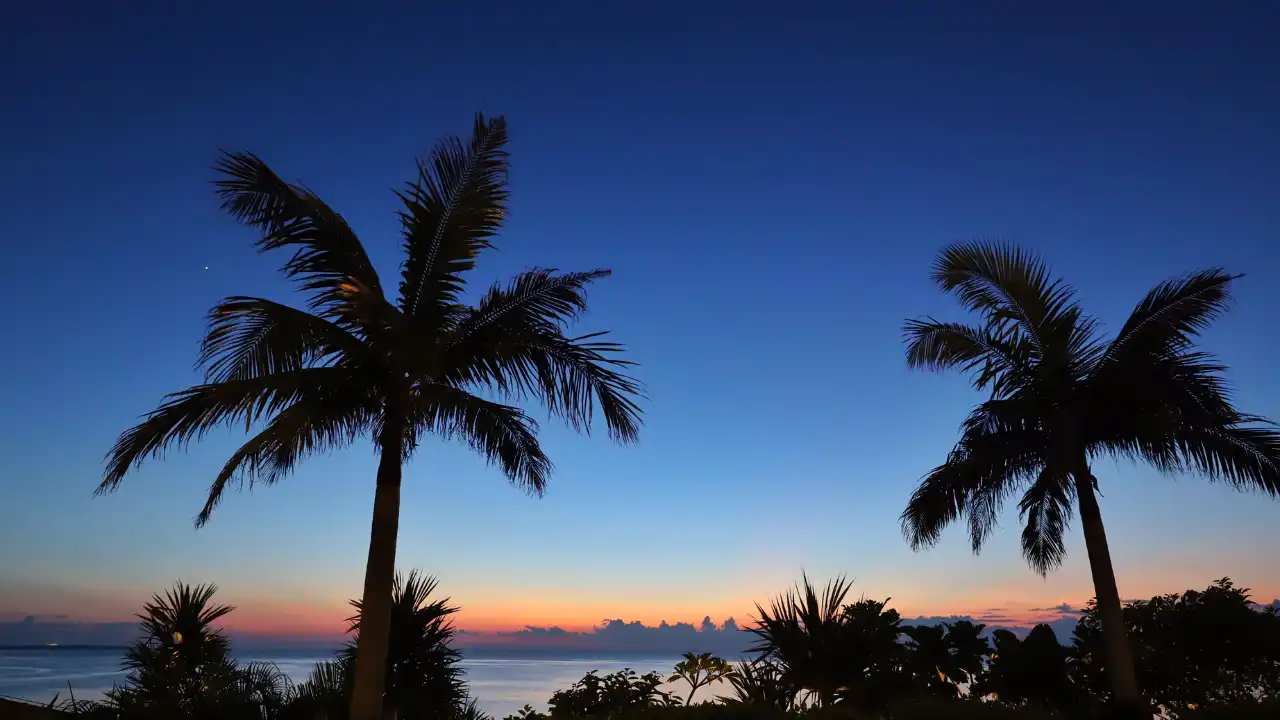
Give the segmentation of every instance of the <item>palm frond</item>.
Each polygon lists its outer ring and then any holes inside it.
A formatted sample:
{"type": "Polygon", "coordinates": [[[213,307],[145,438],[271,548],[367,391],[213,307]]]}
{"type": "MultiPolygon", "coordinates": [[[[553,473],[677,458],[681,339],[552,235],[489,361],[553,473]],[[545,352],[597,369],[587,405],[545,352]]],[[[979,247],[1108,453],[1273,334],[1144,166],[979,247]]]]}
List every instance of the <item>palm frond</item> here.
{"type": "Polygon", "coordinates": [[[1222,481],[1240,491],[1258,491],[1280,498],[1280,432],[1275,424],[1262,418],[1240,416],[1234,420],[1213,425],[1207,423],[1183,426],[1165,436],[1156,438],[1135,437],[1134,441],[1114,447],[1118,453],[1142,458],[1164,473],[1197,472],[1212,481],[1222,481]]]}
{"type": "Polygon", "coordinates": [[[1237,416],[1228,386],[1223,376],[1226,369],[1211,354],[1200,352],[1179,352],[1160,355],[1130,356],[1123,362],[1109,362],[1085,382],[1078,390],[1079,406],[1083,412],[1080,425],[1086,429],[1093,446],[1105,449],[1111,441],[1132,441],[1140,437],[1150,440],[1172,433],[1182,426],[1204,422],[1212,425],[1237,416]]]}
{"type": "Polygon", "coordinates": [[[1111,362],[1105,372],[1100,370],[1085,387],[1093,405],[1101,410],[1088,417],[1090,452],[1144,460],[1165,473],[1199,472],[1211,480],[1221,480],[1240,490],[1258,490],[1275,496],[1280,490],[1280,433],[1270,420],[1242,413],[1234,405],[1222,374],[1226,370],[1208,353],[1181,351],[1152,355],[1127,354],[1124,361],[1111,362]]]}
{"type": "Polygon", "coordinates": [[[746,651],[767,657],[792,650],[792,645],[805,645],[819,639],[825,628],[833,627],[839,620],[844,601],[852,587],[852,582],[843,575],[834,578],[819,592],[804,573],[801,584],[772,599],[768,609],[756,604],[758,616],[755,627],[748,630],[759,638],[759,642],[746,651]]]}
{"type": "Polygon", "coordinates": [[[340,703],[345,697],[347,687],[351,681],[351,667],[349,663],[339,660],[318,662],[306,680],[298,685],[295,691],[296,696],[315,701],[328,701],[332,703],[340,703]]]}
{"type": "Polygon", "coordinates": [[[1075,487],[1069,474],[1053,472],[1046,468],[1035,482],[1024,494],[1019,503],[1019,513],[1025,524],[1021,539],[1023,555],[1034,571],[1043,576],[1061,565],[1066,556],[1065,533],[1073,512],[1072,507],[1076,498],[1075,487]]]}
{"type": "Polygon", "coordinates": [[[606,268],[582,272],[559,273],[555,268],[532,268],[516,275],[505,288],[495,282],[474,311],[461,321],[452,339],[452,344],[460,344],[477,334],[492,328],[511,330],[535,327],[561,330],[588,310],[586,287],[597,280],[609,277],[612,272],[606,268]]]}
{"type": "Polygon", "coordinates": [[[252,661],[241,667],[237,675],[237,695],[249,702],[252,707],[269,716],[283,706],[294,693],[294,686],[291,680],[275,663],[263,661],[252,661]]]}
{"type": "MultiPolygon", "coordinates": [[[[417,569],[412,569],[406,574],[397,572],[393,580],[392,595],[392,610],[394,618],[403,621],[413,618],[415,622],[407,624],[401,621],[401,631],[409,631],[413,625],[424,625],[432,623],[442,623],[449,628],[453,628],[448,617],[459,612],[460,608],[449,605],[450,598],[438,598],[432,601],[431,596],[438,587],[438,581],[435,576],[424,573],[417,569]]],[[[357,612],[347,619],[349,627],[347,632],[359,632],[363,606],[362,598],[348,601],[357,612]]]]}
{"type": "MultiPolygon", "coordinates": [[[[731,700],[736,703],[769,706],[788,712],[794,706],[798,689],[786,681],[782,669],[775,663],[766,659],[758,659],[754,661],[740,661],[736,663],[735,672],[727,677],[732,686],[736,696],[731,700]]],[[[729,699],[721,697],[722,701],[729,699]]]]}
{"type": "Polygon", "coordinates": [[[1104,358],[1109,362],[1121,362],[1129,355],[1158,355],[1185,350],[1199,333],[1226,311],[1230,303],[1230,284],[1242,276],[1229,274],[1219,267],[1192,273],[1163,282],[1151,290],[1136,307],[1107,350],[1104,358]]]}
{"type": "Polygon", "coordinates": [[[966,420],[961,438],[944,463],[928,473],[913,493],[900,518],[905,538],[914,550],[934,546],[946,526],[963,517],[968,520],[972,548],[978,552],[997,523],[999,511],[1008,495],[1035,479],[1043,466],[1045,439],[1038,429],[1022,424],[1016,410],[1019,399],[989,401],[979,406],[966,420]]]}
{"type": "Polygon", "coordinates": [[[192,585],[179,581],[163,595],[153,594],[151,600],[143,605],[143,613],[136,616],[141,620],[144,637],[166,643],[174,642],[180,644],[183,640],[174,638],[175,633],[186,636],[187,640],[193,643],[206,634],[217,633],[212,628],[213,623],[234,611],[232,606],[211,604],[219,586],[212,583],[192,585]]]}
{"type": "Polygon", "coordinates": [[[1014,386],[1030,372],[1031,350],[1015,338],[997,336],[990,327],[980,328],[926,318],[908,320],[904,327],[904,338],[907,344],[907,363],[910,368],[937,371],[955,369],[972,374],[974,387],[981,390],[991,386],[994,395],[1001,396],[1009,388],[1014,386]]]}
{"type": "Polygon", "coordinates": [[[213,383],[251,378],[296,370],[342,358],[352,361],[363,356],[365,346],[346,329],[314,314],[262,298],[234,296],[223,300],[210,311],[207,331],[202,343],[197,367],[203,370],[207,382],[213,383]]]}
{"type": "Polygon", "coordinates": [[[222,175],[214,184],[225,211],[262,234],[257,243],[258,250],[291,249],[294,253],[282,268],[286,275],[300,282],[304,290],[312,294],[310,309],[344,313],[343,308],[367,300],[385,301],[379,278],[359,240],[343,218],[307,189],[284,182],[256,154],[224,152],[215,169],[222,175]]]}
{"type": "Polygon", "coordinates": [[[564,335],[563,329],[586,310],[585,286],[610,274],[607,270],[561,274],[549,269],[533,269],[520,274],[505,288],[495,284],[474,310],[462,317],[445,348],[445,366],[442,377],[455,384],[491,387],[508,397],[523,398],[534,397],[543,402],[551,413],[564,419],[572,428],[589,433],[597,404],[612,438],[624,442],[636,441],[642,421],[637,398],[643,397],[641,385],[621,370],[635,364],[617,357],[625,349],[618,343],[600,340],[602,332],[573,337],[564,335]]]}
{"type": "Polygon", "coordinates": [[[506,151],[507,127],[503,117],[487,119],[477,113],[471,139],[465,148],[458,137],[447,138],[436,145],[427,161],[418,163],[418,178],[399,194],[405,208],[399,214],[402,222],[406,255],[400,287],[400,307],[403,313],[426,322],[434,320],[437,328],[444,308],[455,303],[463,287],[462,274],[473,268],[478,254],[491,246],[490,239],[501,225],[506,213],[508,155],[506,151]]]}
{"type": "Polygon", "coordinates": [[[228,484],[242,485],[246,480],[251,488],[257,481],[270,486],[288,475],[305,457],[345,447],[363,434],[371,432],[377,421],[378,411],[375,400],[358,385],[352,384],[298,399],[274,417],[261,432],[251,438],[233,454],[211,484],[206,502],[196,519],[196,526],[201,527],[207,523],[213,510],[220,502],[228,484]]]}
{"type": "Polygon", "coordinates": [[[538,425],[519,408],[483,399],[459,389],[443,385],[425,383],[418,386],[408,416],[411,439],[406,444],[406,452],[411,451],[420,435],[427,433],[436,434],[446,439],[461,439],[492,463],[499,465],[512,483],[538,495],[543,492],[552,468],[551,462],[542,449],[537,438],[538,425]]]}
{"type": "Polygon", "coordinates": [[[940,254],[934,266],[933,278],[944,292],[955,293],[965,308],[986,317],[995,335],[1000,336],[1007,332],[1025,334],[1041,352],[1050,345],[1048,334],[1065,332],[1068,328],[1066,312],[1074,308],[1074,290],[1061,279],[1051,279],[1047,265],[1040,258],[1016,245],[996,242],[975,242],[948,246],[940,254]]]}
{"type": "Polygon", "coordinates": [[[121,435],[108,455],[106,473],[96,492],[100,494],[116,489],[128,470],[139,465],[144,459],[161,455],[166,448],[176,445],[180,447],[221,425],[243,424],[247,429],[256,419],[272,415],[304,397],[323,395],[352,381],[350,373],[340,368],[310,368],[247,379],[200,385],[169,395],[158,409],[145,416],[142,422],[121,435]]]}

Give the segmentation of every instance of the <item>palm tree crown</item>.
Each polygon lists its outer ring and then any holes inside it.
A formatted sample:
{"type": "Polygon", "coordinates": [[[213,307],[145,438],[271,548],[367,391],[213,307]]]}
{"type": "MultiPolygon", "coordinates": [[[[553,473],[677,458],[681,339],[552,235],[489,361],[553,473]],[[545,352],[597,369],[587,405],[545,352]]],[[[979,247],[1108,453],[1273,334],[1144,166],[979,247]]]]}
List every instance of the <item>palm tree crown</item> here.
{"type": "Polygon", "coordinates": [[[227,462],[214,480],[196,524],[206,523],[229,483],[277,482],[307,456],[345,445],[365,434],[398,459],[407,459],[426,433],[462,440],[500,467],[515,484],[541,494],[552,466],[537,440],[537,423],[509,401],[535,397],[575,429],[589,431],[596,403],[614,440],[634,442],[640,425],[639,384],[621,371],[631,363],[618,357],[622,346],[602,339],[604,332],[570,337],[565,328],[586,310],[585,287],[610,273],[606,270],[566,273],[537,268],[520,273],[505,286],[494,284],[474,306],[463,303],[466,277],[507,216],[506,121],[477,116],[472,141],[444,140],[419,167],[416,179],[400,192],[404,253],[398,299],[389,299],[365,249],[345,220],[310,190],[284,182],[258,157],[245,153],[223,155],[216,187],[226,211],[261,234],[257,248],[291,252],[282,269],[309,297],[304,309],[256,297],[229,297],[213,307],[198,361],[206,382],[172,395],[113,446],[99,492],[114,490],[131,468],[171,446],[185,444],[219,425],[262,426],[227,462]]]}
{"type": "Polygon", "coordinates": [[[1221,375],[1224,368],[1194,345],[1197,335],[1228,307],[1230,284],[1239,277],[1211,268],[1159,284],[1139,303],[1116,337],[1107,342],[1098,337],[1097,322],[1079,309],[1071,286],[1051,277],[1044,262],[1017,247],[986,243],[947,247],[935,266],[933,279],[983,320],[977,327],[928,319],[909,320],[905,328],[909,366],[936,370],[957,369],[971,373],[975,387],[991,394],[964,420],[959,441],[944,463],[926,475],[901,515],[904,531],[913,549],[935,545],[945,525],[966,519],[973,548],[978,551],[996,524],[1003,500],[1021,491],[1022,551],[1033,569],[1043,574],[1060,564],[1065,555],[1064,535],[1077,494],[1071,477],[1099,455],[1145,460],[1166,473],[1195,471],[1238,488],[1280,494],[1280,435],[1272,422],[1236,410],[1221,375]]]}

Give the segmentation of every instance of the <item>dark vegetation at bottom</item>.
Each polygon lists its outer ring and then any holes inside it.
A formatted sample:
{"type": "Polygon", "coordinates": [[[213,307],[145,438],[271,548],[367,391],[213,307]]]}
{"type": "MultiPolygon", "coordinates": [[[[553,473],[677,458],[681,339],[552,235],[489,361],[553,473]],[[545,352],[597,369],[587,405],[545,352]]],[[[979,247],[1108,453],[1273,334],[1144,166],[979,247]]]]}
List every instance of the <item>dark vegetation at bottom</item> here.
{"type": "MultiPolygon", "coordinates": [[[[1067,645],[1045,624],[1022,636],[962,620],[927,626],[907,626],[887,601],[846,599],[852,585],[840,577],[819,590],[807,580],[757,609],[758,620],[744,635],[746,658],[737,662],[689,652],[668,676],[626,670],[603,675],[593,672],[549,697],[545,713],[529,707],[503,720],[568,720],[575,718],[662,720],[907,720],[930,718],[1101,720],[1162,717],[1171,720],[1250,720],[1280,717],[1280,617],[1276,607],[1259,607],[1226,578],[1207,588],[1128,604],[1124,616],[1148,707],[1126,715],[1119,713],[1109,688],[1105,650],[1096,606],[1087,605],[1067,645]]],[[[229,641],[213,624],[233,609],[213,603],[214,586],[178,584],[143,607],[140,639],[124,653],[125,680],[99,702],[55,701],[49,709],[108,720],[346,720],[351,697],[353,649],[359,633],[358,612],[351,620],[352,643],[296,685],[271,663],[238,664],[231,656],[229,641]]],[[[413,572],[396,580],[385,694],[388,716],[408,720],[491,720],[469,695],[450,618],[459,609],[433,595],[437,585],[432,577],[413,572]]]]}

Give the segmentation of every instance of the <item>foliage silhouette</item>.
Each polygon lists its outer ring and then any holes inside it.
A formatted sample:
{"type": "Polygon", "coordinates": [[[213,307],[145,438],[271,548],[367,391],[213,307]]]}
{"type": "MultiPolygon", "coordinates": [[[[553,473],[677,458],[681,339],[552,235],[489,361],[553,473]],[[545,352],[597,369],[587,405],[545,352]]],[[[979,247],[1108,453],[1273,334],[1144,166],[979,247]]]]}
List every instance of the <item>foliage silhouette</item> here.
{"type": "Polygon", "coordinates": [[[404,255],[397,299],[390,299],[361,242],[343,218],[307,188],[285,182],[262,160],[249,153],[227,153],[218,164],[216,188],[224,210],[260,234],[259,251],[288,250],[282,272],[297,283],[308,300],[302,309],[255,297],[228,297],[212,309],[199,360],[206,382],[170,395],[139,424],[122,434],[109,454],[99,493],[111,491],[144,459],[199,438],[216,426],[242,427],[255,434],[232,456],[214,480],[196,524],[205,524],[229,485],[278,482],[305,458],[370,436],[380,454],[364,589],[364,617],[355,668],[352,715],[357,720],[380,720],[400,499],[401,467],[428,434],[464,441],[529,492],[542,493],[552,467],[537,440],[537,423],[509,401],[536,400],[574,429],[589,432],[597,405],[613,439],[634,442],[640,428],[639,384],[623,372],[631,363],[618,357],[623,348],[600,333],[570,336],[565,329],[587,310],[586,287],[609,274],[608,270],[567,273],[537,268],[520,273],[505,286],[495,283],[474,307],[462,303],[467,276],[500,229],[507,212],[507,127],[504,119],[477,116],[468,144],[453,136],[437,144],[400,196],[404,255]]]}
{"type": "Polygon", "coordinates": [[[701,687],[730,678],[735,672],[734,666],[727,661],[710,653],[695,654],[687,651],[683,656],[683,660],[674,667],[672,675],[667,679],[668,684],[683,679],[690,687],[690,692],[684,702],[685,706],[691,704],[697,690],[701,687]]]}
{"type": "Polygon", "coordinates": [[[849,659],[847,637],[841,615],[845,598],[852,585],[843,575],[835,578],[819,593],[805,574],[801,584],[774,598],[767,609],[757,604],[758,620],[749,631],[760,639],[747,650],[759,654],[760,659],[774,662],[781,674],[781,683],[811,695],[814,703],[820,706],[834,702],[848,675],[846,664],[849,659]]]}
{"type": "MultiPolygon", "coordinates": [[[[1135,653],[1140,680],[1148,696],[1170,716],[1182,717],[1195,708],[1216,707],[1246,707],[1257,703],[1259,698],[1280,698],[1280,619],[1275,608],[1259,608],[1250,601],[1247,589],[1238,588],[1226,577],[1204,590],[1166,595],[1127,604],[1123,613],[1135,653]]],[[[1105,700],[1110,695],[1102,674],[1105,661],[1097,606],[1090,604],[1075,629],[1073,674],[1077,684],[1105,700]]]]}
{"type": "Polygon", "coordinates": [[[1080,698],[1067,673],[1068,650],[1062,646],[1050,626],[1041,624],[1036,626],[1026,638],[1020,639],[1007,630],[996,630],[993,634],[993,648],[986,673],[976,679],[971,694],[979,697],[992,696],[996,702],[1015,707],[1031,706],[1045,710],[1066,710],[1074,714],[1080,709],[1080,698]]]}
{"type": "Polygon", "coordinates": [[[287,717],[299,720],[310,720],[321,717],[336,720],[346,717],[349,710],[352,678],[353,673],[349,662],[338,660],[318,663],[306,680],[296,685],[289,703],[287,717]]]}
{"type": "Polygon", "coordinates": [[[1120,601],[1096,494],[1099,487],[1089,465],[1098,455],[1144,460],[1165,473],[1195,471],[1235,487],[1280,495],[1280,435],[1270,421],[1240,412],[1232,404],[1217,360],[1194,346],[1200,332],[1227,309],[1233,276],[1219,269],[1204,270],[1162,283],[1148,292],[1110,343],[1099,338],[1096,321],[1081,311],[1068,284],[1053,277],[1042,260],[1016,246],[975,242],[944,248],[933,270],[934,282],[982,320],[976,327],[926,318],[906,322],[907,362],[913,368],[965,371],[990,396],[963,421],[961,438],[944,463],[925,476],[901,516],[904,532],[913,549],[934,545],[944,527],[963,518],[967,522],[973,549],[979,550],[995,526],[1003,500],[1020,491],[1023,555],[1041,575],[1060,565],[1065,553],[1064,535],[1075,505],[1079,507],[1109,659],[1108,666],[1116,703],[1137,714],[1145,712],[1125,634],[1120,601]]]}
{"type": "Polygon", "coordinates": [[[212,624],[232,611],[229,606],[213,604],[216,585],[191,585],[179,582],[163,595],[157,594],[145,605],[143,613],[139,614],[141,638],[126,650],[122,665],[127,672],[124,682],[112,688],[101,702],[77,701],[73,698],[57,708],[89,717],[125,720],[162,719],[248,718],[267,720],[284,717],[294,689],[286,676],[271,663],[250,663],[241,667],[231,658],[226,637],[212,624]]]}
{"type": "MultiPolygon", "coordinates": [[[[456,633],[450,618],[460,608],[449,606],[449,598],[431,599],[438,583],[436,579],[413,570],[405,576],[397,575],[394,584],[386,670],[385,707],[406,718],[445,718],[464,712],[469,701],[463,670],[457,665],[463,656],[451,644],[456,633]]],[[[359,643],[361,602],[351,601],[358,613],[349,620],[354,638],[338,653],[344,668],[354,665],[359,643]]]]}
{"type": "Polygon", "coordinates": [[[507,716],[506,720],[545,720],[549,718],[588,717],[595,718],[611,718],[647,707],[679,705],[679,700],[660,689],[663,684],[663,677],[652,672],[641,675],[628,668],[602,676],[596,671],[591,671],[569,688],[553,693],[548,703],[550,713],[539,713],[527,704],[516,714],[507,716]]]}
{"type": "Polygon", "coordinates": [[[986,627],[966,620],[929,626],[903,626],[901,632],[910,639],[909,651],[911,670],[929,693],[948,698],[958,697],[961,692],[960,685],[974,682],[982,673],[985,659],[990,650],[987,640],[980,635],[986,627]]]}
{"type": "MultiPolygon", "coordinates": [[[[305,682],[294,684],[275,664],[258,662],[239,665],[231,658],[229,642],[212,623],[232,612],[232,608],[212,602],[217,586],[178,583],[163,595],[156,594],[139,615],[142,638],[127,650],[122,665],[129,671],[124,683],[109,691],[102,703],[70,700],[52,704],[61,710],[103,720],[193,719],[314,720],[318,717],[347,720],[353,685],[354,641],[342,650],[336,660],[319,663],[305,682]]],[[[447,617],[458,611],[447,600],[430,600],[437,581],[415,570],[396,579],[386,696],[388,709],[405,720],[490,720],[469,696],[458,662],[462,656],[450,645],[455,632],[447,617]]],[[[352,619],[352,632],[359,633],[358,616],[352,619]]]]}
{"type": "Polygon", "coordinates": [[[740,661],[736,664],[735,673],[727,677],[734,690],[734,698],[720,698],[724,702],[758,705],[772,707],[782,711],[790,711],[795,707],[800,688],[788,683],[782,670],[777,663],[767,658],[758,658],[751,661],[740,661]]]}
{"type": "Polygon", "coordinates": [[[211,584],[192,585],[178,582],[163,595],[155,594],[139,614],[141,637],[126,650],[122,665],[127,672],[124,683],[106,693],[105,705],[123,717],[188,718],[211,717],[216,709],[236,703],[246,685],[230,655],[227,638],[212,624],[233,611],[232,607],[212,603],[217,587],[211,584]]]}
{"type": "MultiPolygon", "coordinates": [[[[739,661],[728,678],[734,693],[713,703],[682,704],[662,692],[657,674],[641,677],[630,671],[602,677],[593,671],[568,690],[553,694],[550,714],[528,707],[506,720],[545,720],[549,717],[608,717],[788,719],[903,720],[907,718],[1057,718],[1101,720],[1127,711],[1111,703],[1096,608],[1089,609],[1077,624],[1075,644],[1063,646],[1049,625],[1037,625],[1024,639],[1005,629],[994,629],[988,642],[985,627],[965,619],[925,626],[903,625],[897,612],[882,602],[865,600],[844,604],[851,585],[841,576],[819,591],[805,576],[799,585],[774,599],[755,626],[755,658],[739,661]],[[838,658],[818,668],[815,658],[838,658]]],[[[1277,609],[1252,606],[1245,592],[1223,579],[1204,591],[1159,597],[1126,608],[1145,670],[1170,677],[1171,691],[1156,698],[1162,719],[1273,717],[1280,674],[1277,609]],[[1168,667],[1184,674],[1169,675],[1168,667]]],[[[684,678],[695,655],[687,654],[669,683],[684,678]]]]}

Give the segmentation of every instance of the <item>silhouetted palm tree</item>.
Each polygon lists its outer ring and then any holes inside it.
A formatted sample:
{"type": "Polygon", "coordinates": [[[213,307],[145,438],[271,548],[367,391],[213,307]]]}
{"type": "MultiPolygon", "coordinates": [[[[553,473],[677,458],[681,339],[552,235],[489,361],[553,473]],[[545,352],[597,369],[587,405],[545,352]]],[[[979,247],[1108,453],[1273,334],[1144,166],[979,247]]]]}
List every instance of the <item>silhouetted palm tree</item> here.
{"type": "Polygon", "coordinates": [[[1043,261],[1014,246],[977,243],[947,247],[939,256],[932,278],[983,320],[977,327],[925,318],[905,324],[908,365],[935,370],[957,369],[971,373],[975,387],[991,394],[963,423],[961,438],[945,463],[928,473],[914,493],[901,517],[907,539],[915,549],[935,545],[944,526],[965,517],[975,553],[995,526],[1003,499],[1022,491],[1019,508],[1026,523],[1022,538],[1023,555],[1041,575],[1061,564],[1065,553],[1064,535],[1075,504],[1079,507],[1099,608],[1107,641],[1112,686],[1120,704],[1137,708],[1141,700],[1124,631],[1119,597],[1090,465],[1098,455],[1145,460],[1164,472],[1196,471],[1239,488],[1280,494],[1280,435],[1269,421],[1236,410],[1221,378],[1224,368],[1194,344],[1199,332],[1226,309],[1233,276],[1214,268],[1162,283],[1148,293],[1110,343],[1098,337],[1096,321],[1078,309],[1071,286],[1051,276],[1043,261]]]}
{"type": "Polygon", "coordinates": [[[179,582],[163,595],[155,594],[139,615],[142,637],[125,651],[123,666],[128,672],[124,683],[106,694],[105,705],[123,717],[188,718],[211,717],[218,713],[233,715],[232,705],[239,705],[248,680],[230,656],[228,640],[213,624],[234,609],[228,606],[213,604],[216,585],[191,585],[179,582]]]}
{"type": "MultiPolygon", "coordinates": [[[[463,657],[451,644],[456,631],[450,619],[459,609],[449,605],[449,598],[431,599],[438,583],[435,578],[412,570],[405,576],[397,575],[394,582],[387,658],[385,702],[388,710],[404,718],[448,718],[462,712],[469,702],[462,668],[457,665],[463,657]]],[[[358,613],[349,620],[354,637],[339,653],[340,659],[349,666],[354,664],[358,653],[362,605],[360,601],[351,601],[358,613]]]]}
{"type": "Polygon", "coordinates": [[[904,646],[898,642],[900,617],[895,609],[886,609],[888,602],[862,599],[847,605],[843,603],[852,585],[843,575],[834,579],[819,593],[805,575],[800,585],[773,600],[767,610],[757,604],[759,619],[750,631],[760,639],[747,651],[760,654],[758,659],[777,669],[780,685],[800,691],[799,700],[806,704],[821,707],[840,701],[854,704],[866,711],[879,711],[892,695],[902,689],[896,686],[904,677],[902,665],[904,646]]]}
{"type": "Polygon", "coordinates": [[[746,651],[759,654],[760,659],[772,662],[781,672],[781,680],[784,685],[798,688],[810,694],[813,702],[821,706],[835,701],[848,676],[843,662],[848,650],[841,613],[845,599],[852,585],[843,575],[828,583],[820,594],[805,575],[802,584],[773,599],[767,609],[757,604],[758,618],[754,627],[748,630],[760,639],[746,651]]]}
{"type": "Polygon", "coordinates": [[[206,383],[171,395],[138,425],[124,433],[111,451],[99,493],[113,490],[140,461],[224,425],[259,429],[230,459],[214,480],[197,524],[205,523],[230,482],[277,482],[306,457],[370,436],[380,453],[364,590],[364,613],[352,705],[353,720],[379,720],[399,514],[401,467],[427,434],[460,439],[500,467],[513,482],[537,494],[542,492],[552,467],[537,440],[537,423],[506,400],[536,399],[575,429],[589,431],[597,404],[614,440],[635,441],[640,424],[639,385],[620,370],[631,363],[617,358],[622,346],[601,339],[603,332],[570,337],[564,330],[587,309],[585,287],[610,273],[606,270],[563,274],[547,269],[526,270],[505,286],[493,285],[474,307],[462,303],[467,275],[500,228],[507,209],[506,121],[477,116],[469,144],[452,137],[437,145],[400,196],[404,253],[397,300],[389,297],[364,248],[344,219],[306,188],[284,182],[261,160],[252,154],[227,154],[218,165],[217,191],[227,212],[262,234],[257,248],[291,252],[282,270],[309,295],[305,310],[254,297],[229,297],[212,309],[200,357],[206,383]]]}

